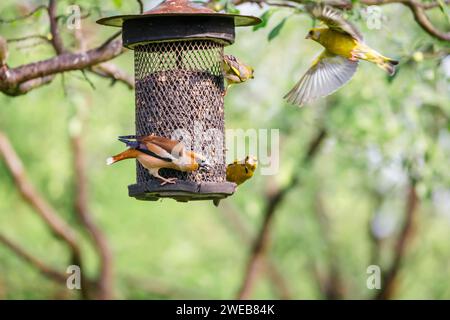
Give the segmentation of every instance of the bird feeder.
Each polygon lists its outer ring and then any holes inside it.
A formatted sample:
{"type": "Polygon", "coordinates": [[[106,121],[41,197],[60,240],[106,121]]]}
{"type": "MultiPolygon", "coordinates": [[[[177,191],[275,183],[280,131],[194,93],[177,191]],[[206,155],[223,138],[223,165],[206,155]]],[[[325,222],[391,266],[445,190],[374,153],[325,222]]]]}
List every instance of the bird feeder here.
{"type": "MultiPolygon", "coordinates": [[[[257,17],[219,13],[208,8],[194,4],[187,0],[166,0],[156,7],[139,15],[125,15],[103,18],[97,21],[101,25],[122,27],[123,45],[134,51],[135,87],[135,113],[136,135],[140,136],[152,134],[173,139],[173,133],[180,129],[188,132],[190,137],[196,139],[197,151],[209,159],[216,159],[220,154],[220,161],[215,161],[207,171],[198,171],[187,173],[162,168],[159,173],[165,177],[177,177],[177,183],[161,186],[160,182],[150,175],[146,169],[137,162],[137,183],[128,187],[130,196],[142,200],[157,200],[161,198],[172,198],[179,201],[202,200],[219,200],[233,194],[236,185],[226,181],[224,111],[224,80],[222,70],[222,64],[224,47],[233,43],[235,38],[235,27],[255,25],[261,22],[257,17]]],[[[192,141],[181,141],[187,145],[192,145],[192,141]]]]}

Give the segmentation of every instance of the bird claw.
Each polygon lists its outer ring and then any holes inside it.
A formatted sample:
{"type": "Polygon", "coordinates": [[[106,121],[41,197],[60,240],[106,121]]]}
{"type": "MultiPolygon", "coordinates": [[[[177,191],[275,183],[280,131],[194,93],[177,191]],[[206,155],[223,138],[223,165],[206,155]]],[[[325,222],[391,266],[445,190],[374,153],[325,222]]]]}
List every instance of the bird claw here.
{"type": "Polygon", "coordinates": [[[161,182],[161,186],[163,186],[167,184],[175,184],[177,179],[178,178],[167,178],[169,179],[164,179],[162,183],[161,182]]]}

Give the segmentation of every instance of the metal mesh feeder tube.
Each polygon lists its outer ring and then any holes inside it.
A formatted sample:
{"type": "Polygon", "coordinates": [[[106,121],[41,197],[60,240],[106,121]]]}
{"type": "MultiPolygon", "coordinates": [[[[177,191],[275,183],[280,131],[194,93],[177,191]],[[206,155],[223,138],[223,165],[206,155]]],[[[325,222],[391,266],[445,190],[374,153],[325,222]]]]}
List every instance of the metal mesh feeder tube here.
{"type": "Polygon", "coordinates": [[[100,19],[98,23],[106,25],[122,27],[123,44],[134,51],[135,87],[135,114],[136,136],[142,136],[152,134],[181,141],[190,149],[213,161],[208,170],[199,170],[192,172],[183,172],[162,168],[159,173],[164,177],[177,177],[176,183],[162,186],[159,180],[150,175],[141,164],[137,161],[137,183],[128,187],[130,196],[142,200],[157,200],[161,198],[172,198],[178,201],[205,200],[218,200],[233,195],[236,185],[226,181],[224,101],[224,80],[222,72],[222,65],[224,46],[233,44],[235,36],[235,26],[258,24],[260,20],[254,17],[216,13],[210,9],[193,4],[186,0],[170,0],[141,15],[126,15],[100,19]]]}

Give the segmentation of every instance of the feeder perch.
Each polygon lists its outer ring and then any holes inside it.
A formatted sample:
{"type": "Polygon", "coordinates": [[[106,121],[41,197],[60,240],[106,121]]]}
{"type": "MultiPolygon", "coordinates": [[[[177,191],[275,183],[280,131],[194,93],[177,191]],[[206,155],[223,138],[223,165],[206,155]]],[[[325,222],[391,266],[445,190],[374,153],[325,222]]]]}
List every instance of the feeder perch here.
{"type": "Polygon", "coordinates": [[[161,186],[159,181],[137,162],[137,183],[128,187],[130,196],[142,200],[157,200],[161,198],[172,198],[179,201],[202,200],[219,200],[233,194],[236,185],[226,181],[224,113],[224,80],[222,72],[222,63],[224,47],[233,43],[235,38],[235,27],[255,25],[261,22],[257,17],[218,13],[208,8],[194,4],[187,0],[166,0],[153,9],[138,15],[125,15],[103,18],[97,21],[100,24],[122,28],[123,45],[134,51],[135,78],[136,136],[153,134],[170,138],[175,131],[181,129],[187,131],[193,139],[200,139],[201,149],[195,150],[209,159],[216,159],[217,154],[221,155],[221,161],[216,161],[207,172],[198,171],[187,173],[162,168],[159,173],[165,177],[176,177],[178,181],[174,184],[161,186]],[[217,134],[210,136],[198,136],[198,127],[200,123],[202,132],[221,132],[222,138],[217,134]],[[220,146],[218,150],[210,146],[220,146]]]}

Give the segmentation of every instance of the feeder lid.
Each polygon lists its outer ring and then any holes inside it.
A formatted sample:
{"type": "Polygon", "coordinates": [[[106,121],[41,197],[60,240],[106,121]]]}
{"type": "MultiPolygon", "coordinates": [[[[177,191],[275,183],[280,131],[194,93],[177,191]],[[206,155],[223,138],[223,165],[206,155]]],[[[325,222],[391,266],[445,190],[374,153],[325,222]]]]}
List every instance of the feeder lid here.
{"type": "Polygon", "coordinates": [[[142,14],[128,15],[123,15],[101,18],[96,22],[100,24],[109,26],[122,27],[124,21],[130,20],[143,19],[147,18],[169,16],[167,17],[180,16],[211,17],[223,17],[233,19],[235,26],[248,26],[260,24],[262,22],[258,17],[251,16],[232,14],[218,13],[211,9],[191,2],[188,0],[165,0],[159,5],[152,9],[147,11],[142,14]]]}

